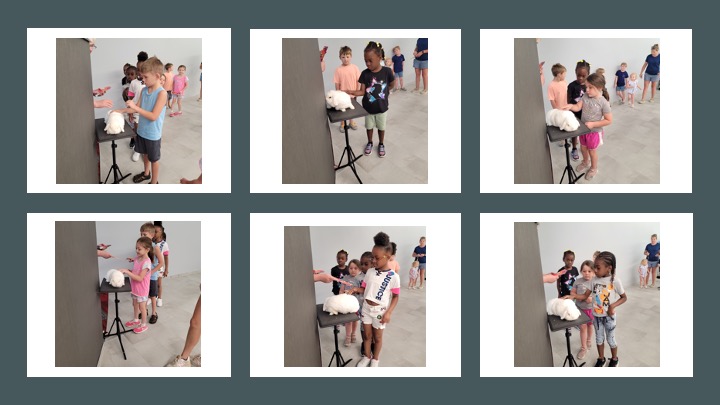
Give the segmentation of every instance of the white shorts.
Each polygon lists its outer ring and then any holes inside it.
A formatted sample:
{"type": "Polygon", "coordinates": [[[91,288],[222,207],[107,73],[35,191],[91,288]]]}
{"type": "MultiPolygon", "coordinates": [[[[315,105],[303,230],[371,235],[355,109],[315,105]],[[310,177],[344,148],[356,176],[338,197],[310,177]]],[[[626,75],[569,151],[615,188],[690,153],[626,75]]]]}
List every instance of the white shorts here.
{"type": "Polygon", "coordinates": [[[362,307],[362,324],[372,324],[373,328],[378,329],[385,329],[385,324],[379,323],[387,309],[387,307],[380,305],[373,306],[365,302],[362,307]]]}

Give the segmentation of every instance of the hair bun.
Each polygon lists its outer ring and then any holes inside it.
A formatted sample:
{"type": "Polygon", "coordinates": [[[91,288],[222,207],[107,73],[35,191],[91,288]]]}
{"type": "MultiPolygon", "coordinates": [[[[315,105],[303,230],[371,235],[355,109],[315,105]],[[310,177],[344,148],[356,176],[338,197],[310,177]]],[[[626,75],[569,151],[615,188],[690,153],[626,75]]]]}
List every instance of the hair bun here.
{"type": "Polygon", "coordinates": [[[379,233],[375,235],[373,239],[376,246],[381,246],[386,247],[390,245],[390,241],[389,237],[386,233],[382,232],[379,232],[379,233]]]}

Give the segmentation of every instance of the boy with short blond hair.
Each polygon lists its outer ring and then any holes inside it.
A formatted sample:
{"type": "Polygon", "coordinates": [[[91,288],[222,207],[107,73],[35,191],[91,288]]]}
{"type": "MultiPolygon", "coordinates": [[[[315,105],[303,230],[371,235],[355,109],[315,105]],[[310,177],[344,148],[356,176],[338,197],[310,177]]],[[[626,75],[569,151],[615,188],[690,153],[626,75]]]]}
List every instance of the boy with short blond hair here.
{"type": "MultiPolygon", "coordinates": [[[[352,57],[352,50],[347,45],[340,48],[339,54],[342,64],[335,70],[334,77],[335,89],[346,92],[359,90],[358,80],[360,76],[360,71],[358,67],[351,63],[352,57]]],[[[357,125],[354,120],[351,119],[349,125],[353,130],[357,130],[357,125]]],[[[344,133],[344,120],[340,125],[340,131],[344,133]]]]}

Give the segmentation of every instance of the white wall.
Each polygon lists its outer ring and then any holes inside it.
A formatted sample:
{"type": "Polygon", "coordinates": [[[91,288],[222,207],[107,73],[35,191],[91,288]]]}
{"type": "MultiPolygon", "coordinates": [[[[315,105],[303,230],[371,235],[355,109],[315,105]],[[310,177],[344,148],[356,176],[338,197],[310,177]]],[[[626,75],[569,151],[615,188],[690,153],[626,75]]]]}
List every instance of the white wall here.
{"type": "MultiPolygon", "coordinates": [[[[644,255],[645,246],[649,243],[651,234],[658,234],[658,241],[662,236],[659,223],[575,223],[541,222],[538,227],[538,233],[541,257],[542,273],[556,272],[564,265],[562,260],[563,252],[571,249],[576,255],[574,265],[579,270],[583,260],[592,260],[592,255],[596,250],[612,252],[616,257],[617,262],[616,277],[620,278],[624,286],[639,285],[639,277],[636,271],[644,255]]],[[[556,284],[545,284],[546,301],[557,297],[556,284]]]]}
{"type": "MultiPolygon", "coordinates": [[[[191,272],[199,272],[201,268],[201,221],[163,221],[170,251],[169,256],[169,266],[170,276],[191,272]]],[[[97,243],[113,245],[107,249],[115,258],[108,259],[98,258],[99,276],[101,282],[110,268],[131,268],[132,264],[127,262],[126,258],[135,256],[135,244],[140,235],[140,228],[143,222],[125,221],[96,221],[97,243]]]]}
{"type": "MultiPolygon", "coordinates": [[[[200,73],[199,66],[202,61],[202,38],[196,38],[97,38],[96,42],[97,48],[91,53],[91,61],[93,89],[100,87],[111,86],[110,91],[101,99],[112,99],[115,108],[124,108],[121,81],[123,77],[123,67],[127,62],[134,66],[137,64],[137,54],[141,51],[147,52],[150,57],[156,56],[165,64],[170,62],[174,65],[173,72],[177,73],[178,66],[183,65],[187,66],[186,74],[190,80],[185,94],[187,98],[198,97],[200,86],[199,79],[200,73]]],[[[107,109],[95,109],[95,118],[104,118],[107,113],[107,109]]]]}
{"type": "MultiPolygon", "coordinates": [[[[366,251],[371,251],[374,245],[373,238],[380,231],[387,233],[391,241],[397,244],[396,260],[400,266],[400,276],[402,285],[407,286],[409,269],[414,259],[412,255],[414,248],[418,245],[420,237],[425,236],[425,226],[411,227],[373,227],[351,226],[316,227],[311,226],[310,231],[313,265],[313,269],[321,269],[329,273],[332,267],[337,266],[336,255],[341,248],[348,252],[348,260],[357,259],[366,251]]],[[[332,284],[315,283],[316,303],[323,303],[326,298],[332,295],[332,284]]],[[[432,240],[428,240],[431,245],[432,240]]]]}
{"type": "Polygon", "coordinates": [[[601,67],[605,69],[605,77],[611,102],[617,101],[613,85],[616,71],[620,69],[620,64],[625,61],[628,65],[627,69],[628,75],[634,72],[639,74],[646,57],[650,54],[650,49],[654,44],[659,43],[659,38],[600,39],[588,39],[542,38],[538,45],[538,55],[540,61],[544,61],[545,84],[543,88],[543,97],[546,111],[550,110],[551,106],[547,98],[547,87],[553,78],[551,68],[554,63],[561,63],[567,70],[566,80],[568,84],[575,80],[575,66],[579,60],[584,59],[592,65],[590,73],[594,73],[596,69],[601,67]]]}
{"type": "Polygon", "coordinates": [[[325,55],[326,69],[323,75],[324,86],[326,92],[335,89],[334,80],[334,72],[341,64],[339,53],[341,47],[348,46],[352,49],[352,58],[351,63],[356,65],[361,72],[366,69],[364,58],[364,49],[370,41],[379,42],[383,47],[387,59],[393,56],[392,48],[396,46],[400,46],[401,52],[405,58],[403,76],[405,87],[411,90],[414,89],[415,75],[413,65],[414,58],[412,54],[417,42],[417,38],[377,38],[363,39],[359,38],[341,39],[333,39],[321,38],[317,40],[319,45],[318,51],[322,49],[324,46],[328,46],[327,54],[325,55]]]}

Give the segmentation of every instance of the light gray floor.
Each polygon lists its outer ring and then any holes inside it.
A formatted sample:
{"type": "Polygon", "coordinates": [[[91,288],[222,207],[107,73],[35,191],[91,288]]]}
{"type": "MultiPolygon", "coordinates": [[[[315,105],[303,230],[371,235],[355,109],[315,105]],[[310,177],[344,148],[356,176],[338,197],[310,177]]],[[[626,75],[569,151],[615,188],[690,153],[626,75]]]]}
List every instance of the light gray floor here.
{"type": "MultiPolygon", "coordinates": [[[[372,155],[362,157],[355,163],[359,175],[364,184],[428,184],[428,96],[412,93],[414,86],[406,81],[407,91],[396,91],[389,96],[389,105],[385,138],[386,156],[380,159],[377,153],[378,139],[377,129],[374,130],[373,137],[374,149],[372,155]]],[[[364,117],[355,120],[359,127],[355,130],[349,129],[349,140],[354,153],[359,156],[363,154],[367,139],[364,117]]],[[[345,136],[339,130],[339,123],[330,123],[330,127],[334,153],[334,160],[337,165],[345,146],[345,136]]],[[[336,184],[358,184],[357,180],[349,167],[336,171],[336,184]]],[[[347,164],[347,156],[342,162],[347,164]]]]}
{"type": "MultiPolygon", "coordinates": [[[[592,180],[588,181],[583,177],[577,184],[660,184],[660,91],[656,91],[654,103],[647,102],[651,94],[649,88],[646,97],[646,103],[639,104],[641,93],[637,95],[634,108],[630,108],[629,104],[619,105],[617,95],[611,94],[613,121],[611,125],[605,128],[604,144],[598,149],[599,160],[598,173],[592,180]]],[[[553,167],[554,183],[559,182],[566,164],[565,149],[554,143],[550,145],[553,167]]],[[[582,162],[582,153],[579,161],[570,161],[574,169],[582,162]]],[[[567,183],[567,175],[563,182],[567,183]]]]}
{"type": "MultiPolygon", "coordinates": [[[[660,367],[660,295],[659,284],[661,280],[657,279],[655,288],[640,289],[637,282],[626,288],[627,301],[617,309],[617,324],[615,336],[618,349],[619,367],[660,367]]],[[[564,331],[550,332],[554,366],[562,368],[567,352],[565,333],[564,331]]],[[[593,367],[598,357],[597,346],[594,345],[583,360],[578,360],[577,355],[580,348],[580,331],[576,329],[571,329],[572,336],[570,338],[572,353],[578,363],[587,362],[584,367],[593,367]]],[[[605,343],[605,358],[612,357],[609,348],[605,343]]],[[[593,330],[593,342],[596,335],[593,330]]]]}
{"type": "MultiPolygon", "coordinates": [[[[186,97],[183,101],[183,114],[178,117],[170,117],[167,109],[163,126],[159,179],[159,183],[172,184],[178,184],[181,178],[195,179],[200,175],[200,169],[198,163],[202,155],[202,104],[193,97],[186,97]]],[[[125,184],[134,184],[131,177],[144,170],[142,158],[136,163],[131,160],[133,150],[128,147],[129,139],[124,139],[116,142],[118,146],[116,150],[117,164],[124,175],[130,173],[132,174],[121,182],[125,184]]],[[[112,164],[112,153],[111,142],[100,143],[101,169],[101,180],[104,181],[112,164]]],[[[107,182],[111,183],[113,178],[112,174],[107,182]]],[[[138,184],[148,184],[148,180],[138,184]]]]}
{"type": "MultiPolygon", "coordinates": [[[[425,367],[426,363],[426,299],[425,290],[408,290],[404,285],[400,294],[400,300],[394,312],[390,323],[383,332],[383,346],[380,356],[379,367],[425,367]]],[[[339,326],[340,332],[338,336],[339,347],[345,361],[352,360],[346,367],[355,367],[361,358],[360,349],[362,341],[359,328],[357,334],[357,342],[348,347],[344,347],[345,331],[344,326],[339,326]]],[[[321,350],[322,366],[326,367],[330,361],[334,352],[334,343],[333,328],[319,328],[321,350]]],[[[337,364],[333,360],[333,367],[337,364]]],[[[358,328],[362,327],[359,321],[358,328]]]]}
{"type": "MultiPolygon", "coordinates": [[[[98,367],[163,367],[183,350],[191,317],[200,294],[199,286],[201,277],[199,272],[171,276],[163,281],[163,306],[157,309],[159,318],[157,323],[150,325],[148,330],[140,334],[130,332],[122,335],[122,341],[128,360],[123,359],[121,347],[116,336],[110,337],[105,340],[98,363],[98,367]]],[[[132,304],[130,300],[130,293],[118,293],[119,303],[119,313],[123,324],[132,319],[132,304]]],[[[115,317],[114,294],[109,294],[108,329],[115,317]]],[[[192,355],[201,354],[201,340],[192,351],[192,355]]],[[[112,332],[117,331],[113,328],[112,332]]]]}

